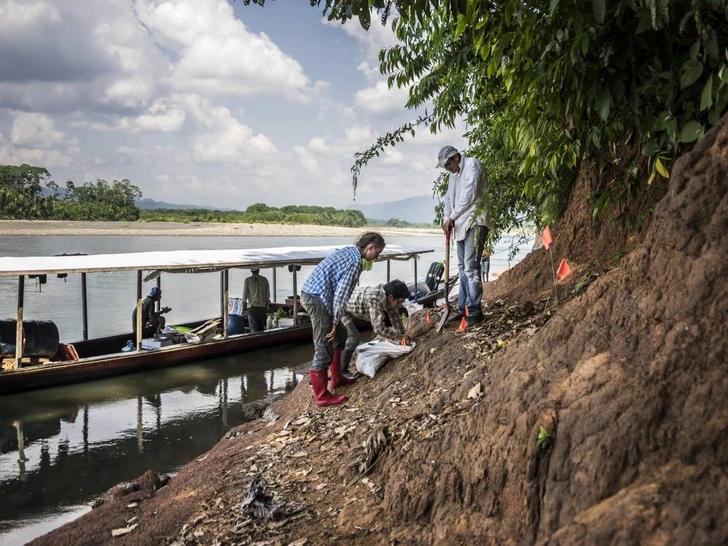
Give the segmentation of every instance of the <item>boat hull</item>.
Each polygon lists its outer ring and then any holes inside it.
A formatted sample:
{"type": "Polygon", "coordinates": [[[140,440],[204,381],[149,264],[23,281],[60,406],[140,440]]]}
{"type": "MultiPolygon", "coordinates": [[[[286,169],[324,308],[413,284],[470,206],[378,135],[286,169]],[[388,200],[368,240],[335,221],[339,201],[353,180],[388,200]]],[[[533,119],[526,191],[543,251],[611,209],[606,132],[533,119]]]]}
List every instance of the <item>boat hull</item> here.
{"type": "Polygon", "coordinates": [[[42,388],[105,378],[124,374],[149,371],[191,362],[305,341],[311,339],[311,324],[271,330],[261,333],[252,333],[199,343],[185,343],[157,349],[130,352],[116,352],[99,356],[86,356],[108,346],[115,347],[118,351],[128,336],[118,336],[76,343],[80,358],[76,361],[68,362],[53,362],[29,366],[18,369],[0,372],[0,395],[42,388]]]}

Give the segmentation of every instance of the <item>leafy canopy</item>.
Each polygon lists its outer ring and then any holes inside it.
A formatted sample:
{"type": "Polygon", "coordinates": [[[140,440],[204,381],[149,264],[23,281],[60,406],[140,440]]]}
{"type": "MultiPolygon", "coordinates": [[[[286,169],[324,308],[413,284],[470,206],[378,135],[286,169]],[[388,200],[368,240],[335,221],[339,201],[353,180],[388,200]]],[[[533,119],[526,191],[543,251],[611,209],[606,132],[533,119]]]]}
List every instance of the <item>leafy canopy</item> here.
{"type": "MultiPolygon", "coordinates": [[[[481,159],[490,177],[489,194],[495,235],[528,219],[550,223],[562,214],[581,162],[595,158],[615,168],[603,172],[604,190],[594,197],[595,215],[612,205],[629,201],[656,176],[668,177],[671,162],[695,143],[724,114],[728,100],[726,54],[728,43],[728,0],[454,0],[443,2],[424,0],[369,1],[365,0],[311,0],[311,5],[322,7],[329,18],[343,21],[356,16],[366,29],[371,21],[368,6],[378,9],[383,22],[389,22],[401,43],[380,53],[380,69],[391,85],[409,89],[408,109],[431,111],[379,138],[370,149],[357,154],[353,168],[355,190],[361,169],[387,146],[394,146],[426,125],[433,132],[453,126],[460,116],[467,122],[468,153],[481,159]]],[[[436,180],[436,190],[443,191],[445,178],[436,180]]]]}

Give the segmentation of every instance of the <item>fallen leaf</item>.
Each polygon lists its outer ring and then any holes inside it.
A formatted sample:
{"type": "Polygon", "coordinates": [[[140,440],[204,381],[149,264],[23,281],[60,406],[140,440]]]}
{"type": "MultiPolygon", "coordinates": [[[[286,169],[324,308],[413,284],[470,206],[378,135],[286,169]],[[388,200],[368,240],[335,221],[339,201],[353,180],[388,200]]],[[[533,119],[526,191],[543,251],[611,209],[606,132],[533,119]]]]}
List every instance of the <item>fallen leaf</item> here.
{"type": "Polygon", "coordinates": [[[480,397],[483,393],[483,390],[481,382],[479,382],[469,390],[467,397],[469,399],[476,399],[480,397]]]}
{"type": "Polygon", "coordinates": [[[118,528],[111,531],[112,537],[116,537],[123,536],[133,531],[137,526],[137,524],[133,524],[135,525],[127,526],[129,527],[118,528]]]}

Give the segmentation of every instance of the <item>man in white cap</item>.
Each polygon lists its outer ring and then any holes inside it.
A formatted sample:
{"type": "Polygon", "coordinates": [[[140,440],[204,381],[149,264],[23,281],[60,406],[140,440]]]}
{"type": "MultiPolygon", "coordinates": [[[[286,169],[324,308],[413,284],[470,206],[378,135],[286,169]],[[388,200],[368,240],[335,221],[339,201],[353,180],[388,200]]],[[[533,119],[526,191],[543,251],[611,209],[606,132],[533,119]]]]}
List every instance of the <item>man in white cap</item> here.
{"type": "Polygon", "coordinates": [[[443,230],[446,234],[453,232],[457,250],[459,282],[458,314],[451,319],[460,321],[466,315],[468,325],[475,324],[483,320],[481,301],[482,297],[481,260],[490,225],[490,215],[486,196],[487,178],[484,168],[478,159],[463,156],[453,146],[445,146],[439,150],[437,168],[443,168],[449,172],[448,188],[444,200],[444,215],[443,230]]]}

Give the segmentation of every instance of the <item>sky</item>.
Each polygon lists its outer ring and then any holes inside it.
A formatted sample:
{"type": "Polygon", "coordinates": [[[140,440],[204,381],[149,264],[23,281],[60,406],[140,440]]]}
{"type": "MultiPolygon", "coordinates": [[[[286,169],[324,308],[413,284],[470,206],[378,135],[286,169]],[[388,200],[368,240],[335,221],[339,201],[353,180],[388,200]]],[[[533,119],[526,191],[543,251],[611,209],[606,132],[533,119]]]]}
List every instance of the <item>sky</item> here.
{"type": "Polygon", "coordinates": [[[355,152],[368,148],[376,138],[425,112],[404,109],[408,90],[389,89],[376,60],[380,49],[397,43],[392,31],[374,19],[367,33],[356,20],[343,24],[326,21],[321,11],[300,0],[267,0],[265,7],[224,0],[0,0],[0,164],[46,166],[56,183],[130,179],[148,199],[242,210],[251,204],[343,206],[391,201],[432,193],[438,148],[448,143],[462,149],[464,126],[433,136],[427,129],[419,130],[416,137],[389,149],[362,171],[355,202],[350,169],[355,152]]]}

